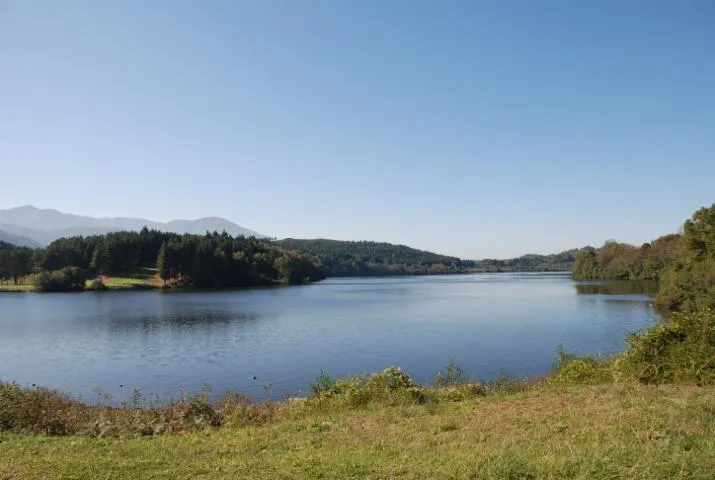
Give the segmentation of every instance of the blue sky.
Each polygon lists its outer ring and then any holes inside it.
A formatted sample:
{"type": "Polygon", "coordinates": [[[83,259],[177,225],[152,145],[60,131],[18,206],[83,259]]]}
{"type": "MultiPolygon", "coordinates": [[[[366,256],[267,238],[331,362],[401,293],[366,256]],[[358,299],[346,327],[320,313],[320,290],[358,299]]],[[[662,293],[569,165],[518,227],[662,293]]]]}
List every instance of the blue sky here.
{"type": "Polygon", "coordinates": [[[616,239],[638,243],[675,230],[696,208],[715,202],[715,3],[708,1],[601,1],[585,2],[365,0],[291,1],[32,1],[0,1],[0,209],[25,204],[94,216],[138,216],[158,220],[219,215],[267,235],[391,241],[469,258],[506,257],[530,252],[545,253],[616,239]]]}

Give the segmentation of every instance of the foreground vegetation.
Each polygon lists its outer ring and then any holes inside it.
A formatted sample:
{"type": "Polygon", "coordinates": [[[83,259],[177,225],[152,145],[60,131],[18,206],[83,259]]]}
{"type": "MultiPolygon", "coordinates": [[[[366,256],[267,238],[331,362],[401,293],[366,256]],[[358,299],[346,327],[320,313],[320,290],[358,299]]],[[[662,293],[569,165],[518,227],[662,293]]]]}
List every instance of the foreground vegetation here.
{"type": "Polygon", "coordinates": [[[85,478],[144,479],[204,478],[208,479],[341,478],[589,479],[658,479],[671,478],[710,479],[715,468],[715,390],[711,387],[674,386],[648,387],[628,384],[591,387],[534,390],[517,394],[495,395],[458,401],[422,404],[370,405],[360,408],[308,408],[286,406],[276,411],[263,423],[207,429],[181,435],[167,435],[156,437],[100,438],[83,436],[49,437],[7,434],[0,437],[0,479],[85,478]]]}
{"type": "Polygon", "coordinates": [[[240,395],[227,395],[211,403],[206,396],[185,398],[166,406],[152,408],[89,406],[44,389],[25,389],[5,383],[0,390],[0,459],[0,478],[72,478],[76,479],[117,478],[137,479],[150,478],[341,478],[612,479],[710,478],[715,467],[715,387],[690,384],[645,385],[631,380],[590,385],[603,380],[591,370],[574,367],[576,360],[567,359],[551,377],[533,382],[501,380],[488,385],[465,382],[452,366],[435,386],[422,388],[395,368],[367,377],[336,381],[322,374],[308,398],[253,404],[240,395]]]}

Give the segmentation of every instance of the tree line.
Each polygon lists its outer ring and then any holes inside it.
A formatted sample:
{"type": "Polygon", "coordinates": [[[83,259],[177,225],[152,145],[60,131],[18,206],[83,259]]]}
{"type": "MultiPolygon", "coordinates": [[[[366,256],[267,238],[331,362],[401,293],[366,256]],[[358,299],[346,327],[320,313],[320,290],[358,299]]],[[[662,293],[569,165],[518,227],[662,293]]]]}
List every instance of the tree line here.
{"type": "Polygon", "coordinates": [[[473,266],[473,262],[399,245],[382,242],[362,241],[344,241],[324,239],[285,239],[275,242],[279,246],[289,249],[299,251],[316,259],[321,265],[326,276],[341,277],[364,276],[417,275],[463,273],[473,266]]]}
{"type": "Polygon", "coordinates": [[[614,241],[608,241],[598,249],[581,250],[576,256],[572,271],[573,278],[577,280],[658,280],[661,271],[675,259],[677,248],[680,238],[680,234],[671,234],[660,237],[652,242],[643,244],[639,247],[614,241]]]}
{"type": "Polygon", "coordinates": [[[396,245],[382,242],[360,241],[343,241],[324,239],[286,239],[275,242],[280,246],[301,252],[314,258],[321,264],[326,275],[339,277],[352,276],[420,275],[498,272],[570,271],[579,249],[574,249],[551,255],[525,255],[518,258],[502,260],[497,259],[467,260],[412,248],[402,245],[396,245]]]}
{"type": "Polygon", "coordinates": [[[596,250],[592,247],[585,247],[581,249],[572,249],[560,253],[547,255],[529,254],[517,258],[509,259],[486,259],[474,261],[470,269],[472,272],[567,272],[571,270],[577,256],[580,251],[591,251],[596,250]]]}
{"type": "MultiPolygon", "coordinates": [[[[300,283],[305,278],[313,280],[322,276],[364,276],[415,275],[525,271],[569,271],[578,250],[571,250],[553,255],[529,255],[507,260],[486,259],[477,261],[465,260],[399,245],[379,242],[289,239],[273,242],[214,233],[204,236],[172,234],[144,228],[141,232],[120,232],[83,237],[79,236],[57,239],[44,249],[21,248],[6,243],[0,253],[0,281],[22,283],[31,275],[41,271],[56,272],[73,266],[89,275],[122,275],[144,267],[156,267],[159,275],[168,285],[213,286],[261,285],[275,282],[300,283]]],[[[78,273],[64,270],[65,277],[76,279],[78,273]]]]}
{"type": "Polygon", "coordinates": [[[32,248],[16,246],[6,242],[0,241],[0,284],[5,284],[11,282],[15,284],[24,284],[28,275],[32,273],[35,262],[35,256],[32,248]]]}
{"type": "Polygon", "coordinates": [[[155,268],[166,285],[171,285],[200,288],[211,288],[268,285],[279,283],[295,284],[320,280],[323,276],[320,267],[304,255],[256,238],[237,237],[215,232],[204,235],[175,234],[145,228],[138,232],[124,231],[102,235],[80,236],[57,239],[45,248],[33,249],[0,242],[0,281],[21,283],[33,274],[38,281],[54,279],[53,289],[61,289],[62,278],[67,278],[76,288],[79,271],[88,277],[110,275],[119,276],[136,272],[139,268],[155,268]],[[52,276],[49,272],[61,272],[52,276]]]}
{"type": "Polygon", "coordinates": [[[572,271],[573,278],[579,280],[597,279],[610,280],[658,280],[658,293],[655,300],[657,305],[668,311],[697,311],[709,308],[715,308],[715,204],[698,210],[683,224],[682,233],[666,235],[639,247],[627,244],[610,241],[595,251],[582,251],[577,255],[572,271]]]}

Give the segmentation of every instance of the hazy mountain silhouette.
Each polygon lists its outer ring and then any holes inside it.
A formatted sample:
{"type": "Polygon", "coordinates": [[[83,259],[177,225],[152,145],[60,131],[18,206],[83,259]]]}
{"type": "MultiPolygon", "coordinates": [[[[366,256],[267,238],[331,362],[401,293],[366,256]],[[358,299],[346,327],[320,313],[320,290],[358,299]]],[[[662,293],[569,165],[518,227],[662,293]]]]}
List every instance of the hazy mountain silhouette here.
{"type": "Polygon", "coordinates": [[[0,230],[0,242],[4,242],[19,246],[30,247],[35,248],[41,246],[40,243],[30,238],[24,236],[13,234],[0,230]]]}
{"type": "Polygon", "coordinates": [[[216,217],[208,217],[191,220],[174,220],[165,223],[139,218],[124,217],[108,218],[96,218],[65,213],[52,209],[41,209],[31,206],[21,206],[0,211],[0,229],[6,235],[24,238],[40,245],[45,245],[58,238],[77,235],[86,235],[101,234],[113,231],[130,230],[138,231],[145,226],[150,229],[179,233],[203,234],[207,231],[224,231],[233,236],[243,235],[261,237],[265,236],[222,218],[216,217]]]}

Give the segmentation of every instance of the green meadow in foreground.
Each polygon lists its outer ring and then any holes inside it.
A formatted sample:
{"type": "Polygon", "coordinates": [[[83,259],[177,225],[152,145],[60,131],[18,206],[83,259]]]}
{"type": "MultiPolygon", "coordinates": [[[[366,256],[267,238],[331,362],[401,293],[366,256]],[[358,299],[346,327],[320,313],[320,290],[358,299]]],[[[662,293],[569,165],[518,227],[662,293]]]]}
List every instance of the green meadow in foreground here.
{"type": "Polygon", "coordinates": [[[684,385],[646,386],[629,383],[559,388],[543,386],[522,391],[418,404],[398,401],[358,406],[296,402],[283,404],[252,425],[201,429],[177,435],[110,437],[81,435],[51,436],[0,434],[0,479],[159,479],[192,478],[219,479],[371,478],[448,479],[662,479],[669,478],[712,479],[715,468],[715,389],[684,385]]]}

